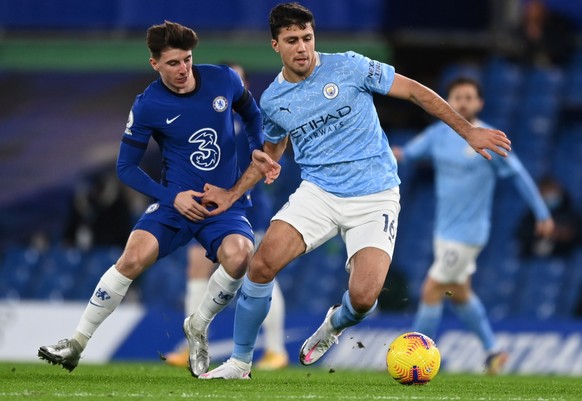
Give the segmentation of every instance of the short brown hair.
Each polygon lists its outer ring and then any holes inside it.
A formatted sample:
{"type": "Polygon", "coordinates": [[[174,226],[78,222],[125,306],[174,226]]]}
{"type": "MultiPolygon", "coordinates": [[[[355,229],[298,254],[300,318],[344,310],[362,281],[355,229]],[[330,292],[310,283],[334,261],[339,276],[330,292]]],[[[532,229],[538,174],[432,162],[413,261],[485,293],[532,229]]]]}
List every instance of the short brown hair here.
{"type": "Polygon", "coordinates": [[[446,92],[449,97],[452,91],[452,90],[459,86],[466,85],[470,85],[476,88],[478,97],[482,99],[483,97],[482,91],[482,87],[478,80],[471,77],[466,77],[462,76],[454,79],[448,83],[446,92]]]}
{"type": "Polygon", "coordinates": [[[198,43],[198,39],[197,35],[193,30],[178,23],[171,22],[166,20],[163,24],[151,26],[147,31],[146,42],[152,58],[159,59],[163,51],[170,48],[185,50],[192,50],[198,43]]]}
{"type": "Polygon", "coordinates": [[[271,34],[273,39],[276,39],[282,28],[286,28],[291,26],[296,25],[303,29],[309,24],[315,29],[315,24],[314,17],[310,10],[295,2],[290,3],[282,3],[274,7],[271,11],[269,17],[269,22],[271,34]]]}

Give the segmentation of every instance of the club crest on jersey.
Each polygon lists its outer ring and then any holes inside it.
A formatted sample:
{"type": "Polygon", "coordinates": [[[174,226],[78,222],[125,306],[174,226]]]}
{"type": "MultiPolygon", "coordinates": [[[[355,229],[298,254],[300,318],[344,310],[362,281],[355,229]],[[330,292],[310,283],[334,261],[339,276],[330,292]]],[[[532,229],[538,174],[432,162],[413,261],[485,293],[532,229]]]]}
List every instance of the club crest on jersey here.
{"type": "Polygon", "coordinates": [[[159,209],[159,203],[154,203],[149,206],[148,207],[145,212],[147,214],[151,213],[159,209]]]}
{"type": "Polygon", "coordinates": [[[330,100],[336,98],[339,93],[339,89],[337,85],[334,83],[329,83],[324,86],[323,91],[323,96],[330,100]]]}
{"type": "Polygon", "coordinates": [[[134,118],[132,110],[130,110],[130,111],[126,125],[125,134],[130,135],[132,135],[131,127],[132,127],[134,120],[134,118]]]}
{"type": "Polygon", "coordinates": [[[223,96],[218,96],[213,100],[212,105],[215,111],[220,112],[222,112],[226,110],[228,105],[228,100],[223,96]]]}

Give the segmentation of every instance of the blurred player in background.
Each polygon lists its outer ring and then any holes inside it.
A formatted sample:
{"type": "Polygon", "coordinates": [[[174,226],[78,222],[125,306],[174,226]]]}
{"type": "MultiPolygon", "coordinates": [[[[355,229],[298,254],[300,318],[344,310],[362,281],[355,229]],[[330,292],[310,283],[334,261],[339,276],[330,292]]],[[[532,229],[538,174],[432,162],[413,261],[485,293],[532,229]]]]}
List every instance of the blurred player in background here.
{"type": "Polygon", "coordinates": [[[190,370],[195,377],[206,371],[209,364],[207,329],[214,316],[226,307],[235,296],[254,250],[254,236],[244,210],[251,204],[245,193],[250,187],[248,178],[266,175],[266,182],[271,183],[279,174],[280,166],[261,150],[263,138],[260,112],[252,96],[244,86],[239,75],[227,66],[192,65],[192,50],[198,42],[197,34],[187,27],[167,21],[163,24],[150,27],[147,32],[147,45],[151,54],[150,65],[160,75],[134,102],[120,147],[117,164],[118,176],[128,186],[158,201],[150,205],[135,226],[119,259],[101,278],[72,337],[50,346],[40,346],[38,357],[72,371],[76,366],[89,340],[100,325],[120,304],[132,282],[149,266],[194,238],[204,246],[208,258],[221,264],[210,279],[202,302],[196,312],[184,320],[184,329],[190,348],[190,370]],[[217,216],[210,216],[209,210],[213,205],[205,203],[203,191],[210,183],[227,188],[235,187],[241,190],[241,196],[232,203],[232,207],[217,216]],[[164,175],[161,183],[156,182],[138,167],[152,136],[159,145],[164,163],[164,175]],[[242,176],[236,156],[236,143],[232,110],[236,110],[244,122],[253,162],[242,176]]]}
{"type": "MultiPolygon", "coordinates": [[[[389,268],[396,238],[400,196],[396,162],[380,124],[373,102],[373,92],[415,102],[431,114],[447,122],[484,157],[492,157],[483,149],[491,149],[505,155],[499,147],[510,148],[509,141],[502,132],[474,126],[459,115],[441,98],[430,89],[395,72],[393,67],[352,52],[332,54],[315,52],[314,18],[310,11],[297,3],[284,3],[272,8],[269,19],[273,50],[281,55],[283,69],[260,98],[266,137],[263,149],[275,160],[280,160],[290,136],[296,160],[301,168],[303,182],[273,219],[250,265],[237,302],[234,333],[234,350],[230,360],[199,378],[249,379],[254,348],[260,325],[268,313],[275,275],[295,258],[316,248],[338,234],[345,240],[347,251],[347,267],[350,273],[348,288],[339,304],[330,308],[321,327],[300,347],[300,362],[307,366],[318,361],[338,339],[345,329],[361,322],[374,311],[389,268]]],[[[218,195],[212,198],[218,204],[222,203],[218,195]]]]}
{"type": "MultiPolygon", "coordinates": [[[[257,364],[257,369],[272,370],[288,366],[288,356],[285,346],[284,331],[285,309],[285,301],[280,287],[276,281],[274,288],[271,308],[263,325],[265,352],[257,364]]],[[[185,307],[186,315],[189,316],[197,311],[198,307],[203,301],[209,278],[218,266],[206,257],[204,248],[195,241],[188,249],[187,284],[186,288],[185,307]]],[[[250,194],[252,207],[246,209],[246,214],[255,234],[255,245],[259,244],[272,216],[272,208],[271,201],[259,182],[252,190],[250,194]]],[[[246,161],[251,162],[247,137],[245,133],[239,116],[235,114],[235,132],[237,143],[237,157],[243,170],[247,167],[246,161]]],[[[171,365],[181,367],[188,366],[189,352],[186,344],[178,350],[166,356],[166,362],[171,365]]],[[[231,62],[224,62],[240,75],[246,88],[249,89],[248,80],[244,68],[239,64],[231,62]]]]}
{"type": "MultiPolygon", "coordinates": [[[[484,160],[444,122],[436,122],[402,148],[394,147],[393,151],[398,161],[411,161],[421,159],[431,159],[436,172],[436,184],[437,202],[434,245],[434,261],[423,284],[420,303],[416,316],[413,329],[434,338],[442,317],[444,297],[449,294],[454,311],[468,328],[479,337],[487,354],[485,365],[488,374],[498,374],[508,359],[507,353],[500,349],[481,301],[472,289],[471,276],[476,270],[476,259],[488,240],[491,222],[492,201],[497,177],[513,177],[516,187],[535,213],[537,221],[536,233],[544,237],[551,235],[554,224],[549,212],[533,181],[514,153],[505,158],[494,155],[491,161],[484,160]]],[[[475,126],[490,127],[477,118],[483,106],[480,84],[470,78],[458,78],[451,82],[448,91],[448,102],[458,113],[475,126]]]]}

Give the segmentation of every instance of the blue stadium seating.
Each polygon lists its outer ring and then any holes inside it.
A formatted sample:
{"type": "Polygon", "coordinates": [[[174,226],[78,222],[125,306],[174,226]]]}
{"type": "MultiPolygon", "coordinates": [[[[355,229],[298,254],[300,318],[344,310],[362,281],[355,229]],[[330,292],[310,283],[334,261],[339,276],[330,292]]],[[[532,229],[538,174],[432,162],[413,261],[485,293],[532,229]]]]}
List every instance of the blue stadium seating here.
{"type": "Polygon", "coordinates": [[[518,108],[520,99],[515,93],[502,93],[497,96],[493,96],[486,100],[485,102],[483,111],[480,117],[484,121],[491,125],[508,133],[512,131],[515,113],[518,108]]]}
{"type": "MultiPolygon", "coordinates": [[[[535,179],[549,172],[560,180],[572,196],[575,205],[582,211],[582,120],[576,113],[567,120],[560,114],[565,107],[582,106],[582,50],[563,73],[554,70],[528,69],[494,57],[481,68],[457,64],[445,69],[441,77],[441,86],[454,76],[472,74],[480,77],[484,85],[486,105],[482,118],[489,123],[506,131],[514,143],[514,149],[535,179]]],[[[527,207],[509,178],[498,183],[494,206],[490,241],[479,258],[479,268],[474,280],[475,290],[479,294],[493,319],[521,316],[540,319],[572,316],[581,297],[582,287],[582,249],[565,260],[544,259],[520,260],[514,232],[527,207]]],[[[56,247],[41,252],[24,246],[13,246],[0,250],[0,299],[88,299],[101,275],[116,261],[122,250],[117,248],[94,249],[86,252],[56,247]]],[[[435,202],[431,170],[427,167],[401,165],[398,170],[402,180],[399,231],[392,269],[404,275],[409,296],[409,311],[416,307],[422,281],[432,261],[432,234],[435,202]]],[[[279,279],[289,310],[308,310],[323,314],[332,303],[338,302],[347,286],[347,274],[344,270],[345,248],[340,238],[336,237],[320,248],[297,259],[281,272],[279,279]]],[[[145,305],[182,309],[186,275],[185,252],[179,252],[161,260],[135,282],[133,295],[145,305]]],[[[288,162],[284,177],[270,190],[279,207],[299,182],[295,164],[288,162]]],[[[401,145],[414,136],[416,132],[405,130],[400,131],[387,128],[391,145],[401,145]]]]}
{"type": "MultiPolygon", "coordinates": [[[[70,298],[75,290],[76,277],[84,268],[84,253],[76,248],[64,248],[56,246],[49,249],[43,253],[40,261],[37,267],[36,279],[32,282],[31,294],[34,298],[62,300],[70,298]]],[[[86,297],[90,296],[89,292],[86,297]]]]}
{"type": "Polygon", "coordinates": [[[5,299],[26,299],[31,297],[29,289],[35,277],[36,272],[40,259],[40,252],[32,248],[17,246],[14,246],[5,248],[1,255],[0,274],[0,298],[5,299]]]}
{"type": "Polygon", "coordinates": [[[582,168],[580,168],[580,162],[582,159],[582,120],[581,122],[573,123],[563,128],[556,139],[555,150],[554,150],[552,163],[554,176],[559,179],[571,196],[575,207],[582,213],[582,168]]]}
{"type": "Polygon", "coordinates": [[[565,276],[559,299],[559,307],[557,311],[557,316],[564,317],[571,317],[576,311],[576,307],[582,307],[582,249],[578,249],[571,255],[569,255],[566,261],[566,267],[565,276]]]}
{"type": "Polygon", "coordinates": [[[493,100],[497,95],[510,94],[516,95],[521,91],[524,81],[524,71],[519,65],[515,64],[501,58],[491,58],[484,67],[483,78],[482,85],[483,83],[484,97],[486,102],[493,100]]]}
{"type": "Polygon", "coordinates": [[[558,95],[561,91],[564,80],[564,74],[561,68],[555,67],[532,67],[527,71],[524,82],[524,94],[526,98],[532,95],[546,95],[550,97],[558,95]]]}
{"type": "Polygon", "coordinates": [[[186,250],[182,249],[173,254],[160,259],[138,278],[136,282],[140,300],[144,305],[153,306],[165,306],[177,310],[184,310],[184,299],[187,279],[186,272],[186,260],[184,254],[186,250]]]}
{"type": "Polygon", "coordinates": [[[548,171],[546,154],[551,144],[552,137],[556,132],[561,104],[561,91],[563,83],[563,75],[561,70],[551,69],[533,68],[526,74],[524,88],[518,104],[516,120],[511,135],[515,151],[521,156],[526,167],[534,177],[538,178],[548,171]]]}
{"type": "Polygon", "coordinates": [[[519,316],[540,319],[546,319],[550,318],[556,314],[560,307],[559,299],[563,286],[567,268],[565,260],[557,258],[551,259],[534,258],[522,262],[522,275],[516,304],[515,305],[515,314],[519,316]]]}
{"type": "Polygon", "coordinates": [[[564,104],[570,107],[582,107],[582,65],[578,68],[570,72],[567,78],[568,85],[566,85],[564,93],[564,104]]]}

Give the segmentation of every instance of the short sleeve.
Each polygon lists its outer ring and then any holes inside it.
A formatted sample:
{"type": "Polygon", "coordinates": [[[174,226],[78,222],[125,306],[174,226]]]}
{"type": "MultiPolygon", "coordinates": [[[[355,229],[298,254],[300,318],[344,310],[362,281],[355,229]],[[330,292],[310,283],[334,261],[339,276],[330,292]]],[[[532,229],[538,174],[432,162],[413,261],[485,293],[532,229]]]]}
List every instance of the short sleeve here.
{"type": "Polygon", "coordinates": [[[389,91],[393,83],[395,74],[395,70],[393,66],[374,60],[357,53],[349,51],[346,54],[353,64],[354,71],[362,85],[362,87],[371,92],[386,95],[389,91]]]}
{"type": "Polygon", "coordinates": [[[287,135],[286,131],[269,118],[269,117],[263,108],[261,112],[263,120],[263,128],[265,140],[272,143],[277,143],[284,139],[287,135]]]}

